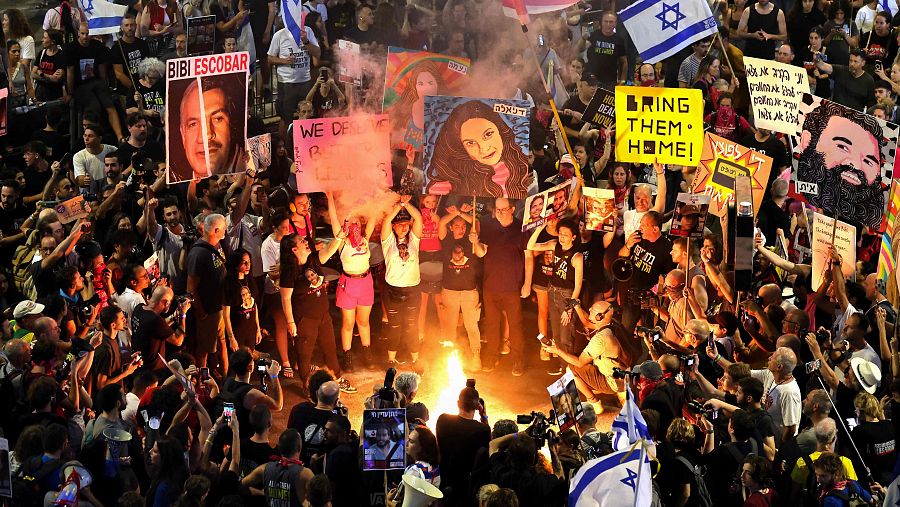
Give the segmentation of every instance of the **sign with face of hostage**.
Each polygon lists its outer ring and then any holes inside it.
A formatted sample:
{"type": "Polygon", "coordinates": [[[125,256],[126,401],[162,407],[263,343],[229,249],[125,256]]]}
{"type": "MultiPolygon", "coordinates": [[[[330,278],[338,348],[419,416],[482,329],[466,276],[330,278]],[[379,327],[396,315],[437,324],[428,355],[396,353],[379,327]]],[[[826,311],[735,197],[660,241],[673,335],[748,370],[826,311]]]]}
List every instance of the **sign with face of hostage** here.
{"type": "Polygon", "coordinates": [[[702,239],[704,234],[704,228],[709,207],[710,196],[703,194],[678,193],[676,205],[669,234],[672,237],[688,237],[692,239],[702,239]]]}
{"type": "Polygon", "coordinates": [[[470,63],[470,59],[393,47],[389,47],[385,77],[385,87],[383,111],[390,115],[392,129],[391,146],[400,149],[412,148],[416,151],[422,151],[425,126],[424,113],[425,96],[452,94],[460,89],[467,76],[470,63]]]}
{"type": "Polygon", "coordinates": [[[554,217],[561,218],[565,213],[568,208],[571,188],[572,184],[569,180],[557,185],[546,191],[528,197],[525,202],[526,215],[522,227],[522,231],[530,231],[544,224],[549,219],[554,217]]]}
{"type": "Polygon", "coordinates": [[[423,151],[423,162],[425,177],[425,193],[437,195],[456,194],[485,197],[506,197],[514,199],[523,199],[537,190],[530,172],[527,158],[530,127],[529,123],[530,105],[526,100],[476,99],[456,97],[430,96],[425,99],[425,145],[423,151]]]}
{"type": "Polygon", "coordinates": [[[801,101],[793,158],[793,190],[797,197],[822,211],[826,215],[854,225],[871,227],[882,230],[884,225],[885,208],[889,193],[899,126],[806,93],[801,101]]]}
{"type": "Polygon", "coordinates": [[[691,193],[704,193],[710,196],[710,212],[722,218],[727,212],[729,203],[735,200],[734,193],[735,177],[749,176],[753,195],[753,212],[758,212],[773,164],[772,158],[708,132],[704,139],[703,148],[696,174],[691,185],[691,193]]]}
{"type": "Polygon", "coordinates": [[[214,175],[240,173],[246,170],[246,130],[247,110],[246,105],[249,59],[248,52],[239,52],[168,60],[167,65],[167,95],[169,102],[166,112],[167,137],[166,142],[167,184],[204,178],[214,175]]]}

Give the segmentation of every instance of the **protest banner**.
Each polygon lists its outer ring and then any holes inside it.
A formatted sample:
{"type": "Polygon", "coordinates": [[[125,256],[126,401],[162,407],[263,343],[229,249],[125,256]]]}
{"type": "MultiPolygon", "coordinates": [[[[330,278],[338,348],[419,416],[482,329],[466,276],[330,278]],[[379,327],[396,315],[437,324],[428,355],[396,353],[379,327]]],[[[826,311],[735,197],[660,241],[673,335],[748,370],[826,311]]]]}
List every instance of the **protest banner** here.
{"type": "Polygon", "coordinates": [[[401,469],[405,468],[406,413],[406,408],[396,408],[392,409],[363,410],[363,429],[361,437],[363,446],[364,461],[363,466],[363,471],[401,469]]]}
{"type": "Polygon", "coordinates": [[[501,197],[520,199],[527,197],[531,179],[527,156],[529,150],[530,114],[530,103],[523,100],[485,99],[439,96],[428,96],[425,100],[425,144],[423,150],[423,168],[425,179],[425,193],[444,195],[451,193],[470,196],[501,197]],[[492,179],[497,168],[508,172],[503,187],[492,179]]]}
{"type": "Polygon", "coordinates": [[[791,135],[795,134],[799,105],[802,96],[810,92],[806,69],[802,67],[769,60],[744,56],[744,62],[756,127],[791,135]]]}
{"type": "Polygon", "coordinates": [[[892,179],[899,126],[833,102],[805,93],[800,104],[794,135],[797,140],[793,155],[792,196],[806,202],[818,211],[856,226],[868,226],[882,231],[892,179]]]}
{"type": "Polygon", "coordinates": [[[710,196],[710,212],[721,218],[728,212],[728,204],[734,202],[734,180],[736,176],[746,176],[750,178],[753,197],[752,201],[754,213],[759,210],[773,165],[772,158],[711,133],[706,133],[699,163],[691,187],[691,193],[704,193],[710,196]]]}
{"type": "Polygon", "coordinates": [[[695,194],[682,192],[677,195],[676,204],[669,233],[669,237],[687,237],[691,239],[702,239],[704,235],[704,228],[710,201],[710,196],[703,194],[695,194]]]}
{"type": "Polygon", "coordinates": [[[619,162],[674,164],[696,166],[701,153],[703,137],[703,99],[701,90],[693,89],[618,86],[615,95],[616,129],[615,158],[619,162]]]}
{"type": "Polygon", "coordinates": [[[336,52],[338,63],[338,78],[341,83],[351,83],[356,87],[362,86],[362,64],[360,56],[360,47],[357,43],[341,39],[338,39],[336,47],[336,52]]]}
{"type": "Polygon", "coordinates": [[[300,192],[315,192],[341,190],[350,182],[358,188],[376,190],[390,187],[392,183],[391,158],[389,143],[390,130],[387,114],[300,120],[295,120],[293,126],[297,187],[300,192]]]}
{"type": "Polygon", "coordinates": [[[572,186],[571,181],[565,181],[545,191],[528,197],[525,202],[525,209],[529,211],[523,222],[522,230],[527,231],[532,230],[546,223],[548,219],[564,214],[568,206],[570,193],[572,186]]]}
{"type": "Polygon", "coordinates": [[[247,88],[250,57],[246,51],[169,60],[167,64],[166,94],[169,103],[165,110],[167,127],[166,152],[168,184],[204,178],[212,175],[242,173],[246,168],[246,154],[247,88]]]}
{"type": "Polygon", "coordinates": [[[559,379],[551,384],[547,388],[556,417],[560,433],[574,426],[583,416],[583,410],[581,404],[581,399],[576,386],[573,373],[568,369],[565,374],[559,379]]]}
{"type": "Polygon", "coordinates": [[[247,139],[248,151],[254,167],[260,172],[271,165],[271,134],[267,133],[247,139]]]}
{"type": "Polygon", "coordinates": [[[85,200],[83,195],[79,195],[57,204],[54,209],[59,217],[59,221],[63,224],[67,224],[86,217],[90,214],[91,210],[89,202],[85,200]]]}
{"type": "Polygon", "coordinates": [[[600,189],[589,187],[582,187],[585,228],[589,230],[605,232],[614,232],[618,211],[615,204],[615,194],[614,190],[608,189],[600,189]]]}
{"type": "Polygon", "coordinates": [[[391,147],[401,149],[411,147],[416,151],[421,151],[424,141],[425,120],[424,115],[424,102],[426,96],[451,95],[459,91],[467,76],[470,65],[470,59],[393,47],[389,47],[386,67],[383,111],[391,116],[391,147]]]}
{"type": "Polygon", "coordinates": [[[615,124],[615,93],[603,88],[597,88],[591,100],[585,109],[582,116],[583,120],[601,128],[612,129],[615,124]]]}
{"type": "Polygon", "coordinates": [[[829,248],[833,243],[835,248],[842,258],[841,269],[846,279],[854,282],[856,270],[856,227],[846,223],[818,213],[814,213],[812,224],[812,286],[817,288],[821,286],[825,270],[831,267],[829,248]]]}
{"type": "Polygon", "coordinates": [[[187,32],[186,45],[187,55],[192,56],[209,55],[215,53],[215,40],[216,36],[215,15],[210,15],[187,18],[186,22],[187,32]]]}

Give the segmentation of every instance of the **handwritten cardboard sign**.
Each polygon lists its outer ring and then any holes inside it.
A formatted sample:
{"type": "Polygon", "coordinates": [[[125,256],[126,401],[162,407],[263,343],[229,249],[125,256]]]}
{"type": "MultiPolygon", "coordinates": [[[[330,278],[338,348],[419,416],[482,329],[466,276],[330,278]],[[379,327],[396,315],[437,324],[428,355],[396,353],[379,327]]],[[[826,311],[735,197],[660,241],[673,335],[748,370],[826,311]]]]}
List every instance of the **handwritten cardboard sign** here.
{"type": "Polygon", "coordinates": [[[825,269],[829,268],[829,247],[833,244],[842,258],[841,269],[845,277],[851,280],[855,280],[856,260],[856,227],[838,220],[836,226],[834,219],[818,213],[814,213],[812,225],[812,263],[813,289],[817,291],[823,280],[825,269]]]}
{"type": "Polygon", "coordinates": [[[757,127],[787,134],[794,135],[796,128],[799,104],[802,94],[810,92],[806,71],[803,67],[750,57],[744,57],[744,61],[755,121],[757,127]]]}
{"type": "Polygon", "coordinates": [[[295,120],[293,125],[294,153],[298,192],[316,192],[340,190],[350,182],[360,188],[386,188],[391,186],[391,158],[389,146],[390,128],[388,114],[301,120],[295,120]]]}

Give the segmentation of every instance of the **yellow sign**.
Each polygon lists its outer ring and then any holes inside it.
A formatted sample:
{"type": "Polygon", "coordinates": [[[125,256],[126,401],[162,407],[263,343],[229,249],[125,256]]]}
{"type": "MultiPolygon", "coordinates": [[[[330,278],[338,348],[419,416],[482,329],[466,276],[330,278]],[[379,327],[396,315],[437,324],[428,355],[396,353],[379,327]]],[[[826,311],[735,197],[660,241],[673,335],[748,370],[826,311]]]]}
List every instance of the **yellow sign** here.
{"type": "Polygon", "coordinates": [[[616,160],[621,162],[650,163],[654,162],[696,166],[701,154],[703,139],[703,114],[704,104],[701,90],[689,89],[618,86],[615,93],[616,129],[616,160]]]}

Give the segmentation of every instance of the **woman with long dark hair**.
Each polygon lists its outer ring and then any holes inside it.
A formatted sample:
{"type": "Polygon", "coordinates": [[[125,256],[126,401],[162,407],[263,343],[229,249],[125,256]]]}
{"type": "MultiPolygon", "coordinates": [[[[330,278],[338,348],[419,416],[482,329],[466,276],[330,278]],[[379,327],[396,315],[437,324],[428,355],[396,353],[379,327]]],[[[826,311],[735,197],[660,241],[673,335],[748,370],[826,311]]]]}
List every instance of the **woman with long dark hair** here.
{"type": "Polygon", "coordinates": [[[173,505],[178,498],[189,474],[182,447],[176,440],[168,437],[159,437],[149,452],[151,483],[146,495],[146,507],[161,507],[173,505]]]}
{"type": "Polygon", "coordinates": [[[342,232],[326,246],[317,253],[307,237],[291,234],[282,239],[280,245],[280,292],[282,305],[286,318],[288,335],[295,338],[297,352],[300,357],[300,376],[305,379],[309,376],[311,355],[317,342],[320,346],[327,365],[334,372],[341,391],[353,394],[357,390],[341,374],[341,368],[336,355],[334,331],[330,313],[330,304],[328,294],[328,285],[323,276],[323,264],[335,254],[347,238],[342,232]]]}
{"type": "Polygon", "coordinates": [[[8,9],[3,12],[2,19],[2,25],[4,36],[9,40],[14,40],[20,44],[21,48],[21,61],[23,65],[30,68],[31,63],[35,57],[35,45],[33,36],[33,32],[28,23],[24,13],[18,9],[8,9]]]}
{"type": "Polygon", "coordinates": [[[515,133],[491,105],[479,100],[471,100],[456,107],[447,118],[436,140],[428,172],[426,193],[441,195],[449,193],[523,199],[527,196],[531,177],[528,160],[516,142],[515,133]]]}
{"type": "MultiPolygon", "coordinates": [[[[414,476],[430,483],[436,487],[440,487],[440,453],[434,433],[424,425],[411,429],[407,438],[405,450],[407,463],[412,463],[405,469],[404,474],[414,476]]],[[[394,507],[403,503],[403,495],[399,494],[399,488],[395,488],[388,493],[386,501],[387,507],[394,507]]]]}
{"type": "Polygon", "coordinates": [[[36,98],[31,77],[31,70],[29,64],[21,58],[22,52],[22,47],[20,43],[15,40],[9,40],[7,44],[9,87],[9,107],[12,108],[26,105],[28,98],[35,100],[36,98]]]}
{"type": "Polygon", "coordinates": [[[410,196],[402,196],[399,202],[395,204],[382,223],[381,236],[381,244],[386,266],[385,277],[387,288],[384,298],[388,321],[388,362],[393,365],[397,363],[396,354],[404,341],[413,361],[413,369],[417,369],[420,344],[417,333],[418,310],[420,301],[419,286],[421,280],[419,265],[419,239],[422,234],[422,218],[420,212],[409,202],[410,196]]]}
{"type": "Polygon", "coordinates": [[[424,100],[427,95],[443,95],[447,92],[438,63],[428,60],[424,60],[414,66],[406,75],[406,85],[401,95],[387,111],[391,118],[392,132],[392,146],[403,145],[409,145],[418,150],[422,147],[424,140],[424,100]]]}
{"type": "Polygon", "coordinates": [[[246,347],[252,350],[261,342],[262,336],[259,323],[257,299],[259,294],[255,281],[252,275],[250,253],[240,247],[229,254],[226,260],[226,271],[224,317],[226,337],[228,341],[230,349],[235,350],[242,347],[246,347]]]}

